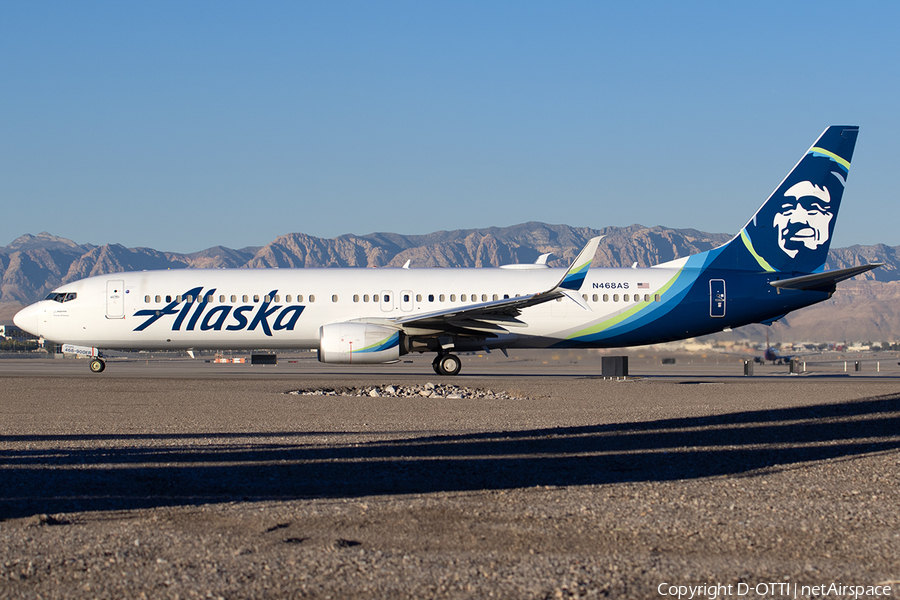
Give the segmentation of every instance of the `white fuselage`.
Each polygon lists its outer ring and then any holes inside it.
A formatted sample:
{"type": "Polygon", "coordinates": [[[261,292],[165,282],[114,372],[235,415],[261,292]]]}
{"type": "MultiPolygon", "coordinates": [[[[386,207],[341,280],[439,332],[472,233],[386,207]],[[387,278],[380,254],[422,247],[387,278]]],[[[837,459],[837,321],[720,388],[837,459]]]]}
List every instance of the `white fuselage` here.
{"type": "MultiPolygon", "coordinates": [[[[51,341],[110,349],[297,349],[318,347],[321,325],[360,320],[390,323],[394,319],[544,291],[553,287],[566,270],[545,268],[405,269],[198,269],[134,272],[97,276],[60,286],[57,295],[74,294],[68,301],[42,300],[15,317],[20,326],[51,341]]],[[[599,320],[633,309],[636,303],[660,301],[658,291],[677,274],[678,269],[654,268],[646,269],[595,269],[589,272],[580,292],[586,299],[587,310],[568,297],[525,308],[509,331],[478,342],[477,346],[546,347],[599,320]]],[[[412,327],[407,334],[428,334],[412,327]]]]}

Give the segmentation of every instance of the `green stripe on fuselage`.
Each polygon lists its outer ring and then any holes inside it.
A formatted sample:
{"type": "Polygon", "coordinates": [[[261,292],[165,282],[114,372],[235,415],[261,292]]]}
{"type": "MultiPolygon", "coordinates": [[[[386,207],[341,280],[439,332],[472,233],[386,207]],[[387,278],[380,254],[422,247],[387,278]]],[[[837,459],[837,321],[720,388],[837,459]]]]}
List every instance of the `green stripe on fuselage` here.
{"type": "MultiPolygon", "coordinates": [[[[656,303],[652,301],[641,301],[640,303],[636,303],[633,307],[604,321],[574,333],[567,337],[568,340],[574,339],[599,333],[619,323],[636,314],[643,309],[656,303]]],[[[680,269],[666,284],[655,293],[661,295],[668,291],[682,273],[684,269],[680,269]]]]}

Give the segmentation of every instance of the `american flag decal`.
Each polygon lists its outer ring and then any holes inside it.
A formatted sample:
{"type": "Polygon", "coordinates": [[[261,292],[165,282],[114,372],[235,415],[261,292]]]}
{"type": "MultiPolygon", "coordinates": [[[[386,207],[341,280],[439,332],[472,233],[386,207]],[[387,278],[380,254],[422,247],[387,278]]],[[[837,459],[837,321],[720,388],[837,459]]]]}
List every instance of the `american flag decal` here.
{"type": "Polygon", "coordinates": [[[638,283],[637,286],[638,289],[649,289],[649,283],[638,283]]]}

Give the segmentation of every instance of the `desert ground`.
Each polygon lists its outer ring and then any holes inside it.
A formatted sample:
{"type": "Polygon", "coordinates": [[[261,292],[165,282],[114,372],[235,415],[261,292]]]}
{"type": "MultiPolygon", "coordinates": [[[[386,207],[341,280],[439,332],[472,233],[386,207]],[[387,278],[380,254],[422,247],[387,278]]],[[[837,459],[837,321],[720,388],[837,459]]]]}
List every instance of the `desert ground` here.
{"type": "Polygon", "coordinates": [[[744,377],[740,360],[725,356],[680,356],[670,365],[653,353],[632,354],[628,379],[602,379],[597,352],[533,352],[465,356],[460,377],[439,378],[424,355],[394,365],[345,367],[318,364],[310,354],[280,357],[277,365],[247,365],[141,356],[110,360],[104,374],[91,374],[83,360],[0,360],[0,598],[647,598],[676,596],[680,585],[703,597],[854,597],[847,589],[900,595],[900,369],[896,355],[866,360],[860,371],[832,362],[793,376],[785,366],[756,365],[753,377],[744,377]],[[845,595],[823,594],[829,585],[844,586],[845,595]]]}

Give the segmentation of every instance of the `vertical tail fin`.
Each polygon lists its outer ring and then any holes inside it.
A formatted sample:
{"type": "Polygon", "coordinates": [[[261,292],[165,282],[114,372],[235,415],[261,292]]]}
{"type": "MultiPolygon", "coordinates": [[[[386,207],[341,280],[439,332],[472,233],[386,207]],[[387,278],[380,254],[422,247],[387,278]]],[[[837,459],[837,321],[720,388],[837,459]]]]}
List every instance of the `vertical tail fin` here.
{"type": "Polygon", "coordinates": [[[826,260],[858,133],[858,126],[831,126],[823,133],[736,237],[723,248],[722,258],[737,251],[737,256],[729,256],[727,262],[742,268],[761,268],[768,271],[815,272],[822,269],[826,260]]]}

